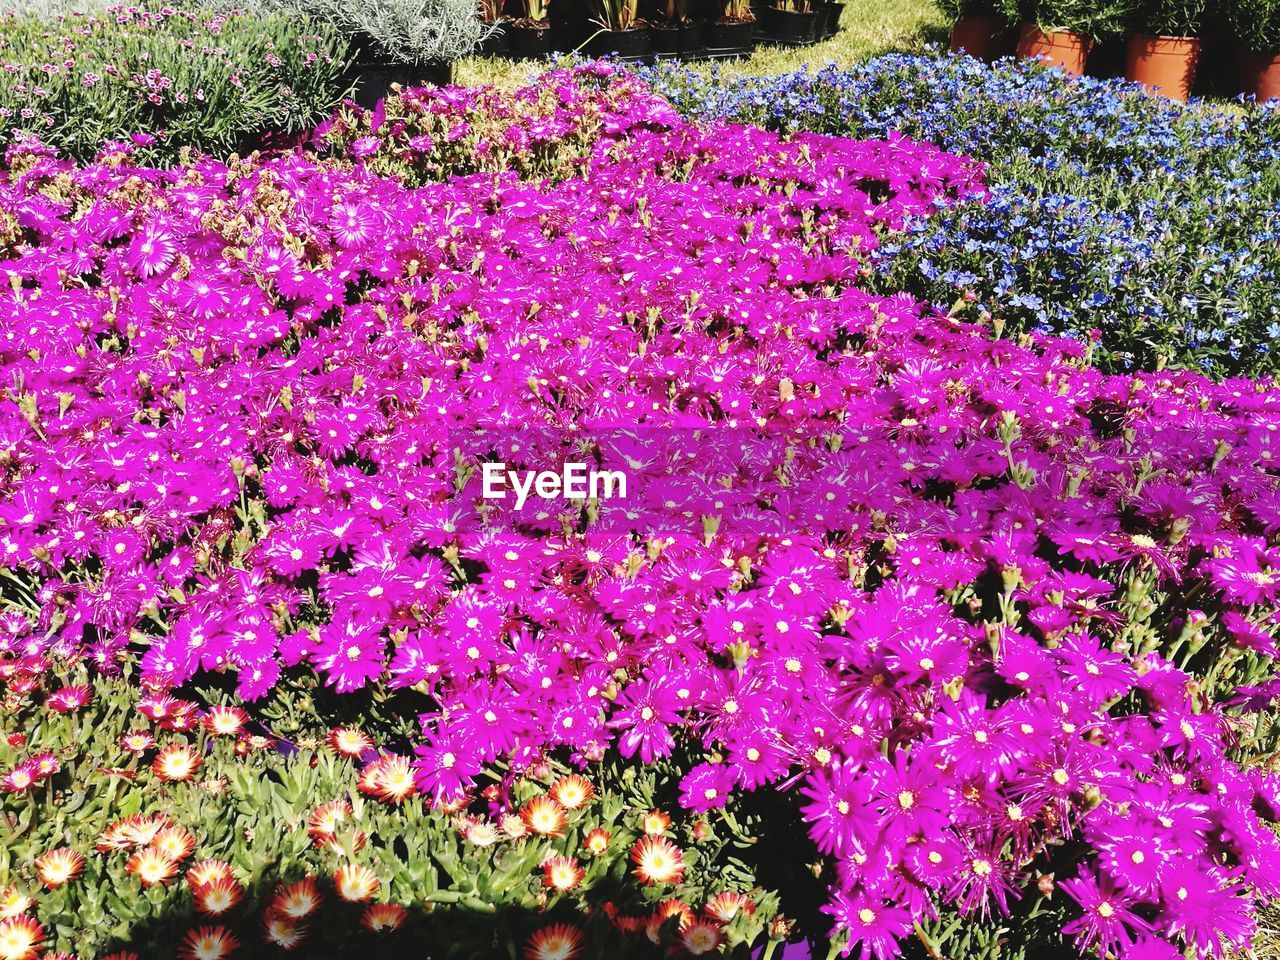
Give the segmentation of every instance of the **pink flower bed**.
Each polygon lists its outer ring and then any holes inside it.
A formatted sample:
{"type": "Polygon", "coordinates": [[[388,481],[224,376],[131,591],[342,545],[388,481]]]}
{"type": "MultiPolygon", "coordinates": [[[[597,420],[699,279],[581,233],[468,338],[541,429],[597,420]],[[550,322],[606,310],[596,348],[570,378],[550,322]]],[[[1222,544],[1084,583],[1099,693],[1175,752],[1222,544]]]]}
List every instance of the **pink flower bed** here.
{"type": "MultiPolygon", "coordinates": [[[[995,342],[904,297],[876,298],[858,290],[859,260],[908,217],[982,190],[980,165],[911,141],[858,142],[808,135],[785,140],[746,126],[692,127],[639,101],[645,122],[603,131],[567,176],[542,181],[486,172],[417,188],[302,154],[157,171],[117,159],[81,166],[14,150],[0,202],[11,241],[0,327],[9,401],[0,420],[0,539],[7,593],[27,607],[5,615],[4,673],[20,679],[52,659],[84,655],[108,672],[136,653],[147,684],[177,687],[203,671],[233,671],[244,700],[263,698],[287,670],[307,663],[339,693],[379,683],[420,693],[419,786],[452,801],[495,759],[522,767],[553,751],[586,766],[613,748],[638,762],[687,757],[683,804],[707,811],[741,790],[789,790],[832,869],[831,917],[861,955],[883,957],[942,902],[984,916],[1056,884],[1080,907],[1066,930],[1082,948],[1146,960],[1247,942],[1254,898],[1278,895],[1277,779],[1247,767],[1257,708],[1271,700],[1280,516],[1274,462],[1280,391],[1248,380],[1216,384],[1189,372],[1101,376],[1072,344],[995,342]],[[478,511],[480,462],[498,451],[513,466],[582,449],[603,464],[631,463],[634,498],[614,506],[564,501],[531,513],[478,511]]],[[[581,92],[574,77],[557,77],[566,98],[581,92]]]]}

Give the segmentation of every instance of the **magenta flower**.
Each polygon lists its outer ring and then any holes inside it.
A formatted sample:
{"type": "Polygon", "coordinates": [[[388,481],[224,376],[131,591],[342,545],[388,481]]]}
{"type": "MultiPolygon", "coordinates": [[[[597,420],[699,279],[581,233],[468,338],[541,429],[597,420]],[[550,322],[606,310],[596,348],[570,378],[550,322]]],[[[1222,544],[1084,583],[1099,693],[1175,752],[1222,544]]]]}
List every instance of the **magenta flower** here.
{"type": "Polygon", "coordinates": [[[327,684],[333,686],[338,693],[345,693],[363,687],[383,672],[385,644],[377,629],[349,622],[342,626],[333,623],[320,631],[320,644],[311,655],[312,662],[323,672],[327,684]]]}
{"type": "MultiPolygon", "coordinates": [[[[413,772],[432,801],[455,801],[504,763],[515,777],[542,764],[673,764],[687,810],[727,808],[754,789],[792,806],[823,858],[833,922],[864,959],[893,957],[913,918],[940,913],[1007,914],[1038,872],[1060,874],[1078,949],[1123,957],[1246,947],[1254,902],[1280,895],[1280,781],[1240,769],[1236,739],[1274,699],[1280,524],[1267,425],[1280,418],[1280,389],[1266,382],[1215,383],[1185,370],[1112,377],[1082,364],[1080,344],[1005,341],[905,297],[861,288],[865,256],[941,206],[983,194],[979,164],[903,138],[866,142],[685,122],[633,76],[590,66],[517,93],[415,90],[367,115],[344,109],[314,137],[337,161],[302,150],[153,170],[122,149],[77,167],[32,141],[12,148],[0,205],[16,236],[6,251],[0,353],[16,392],[0,417],[0,560],[17,601],[0,618],[0,676],[8,695],[73,709],[52,669],[138,670],[149,689],[140,709],[162,729],[190,729],[199,713],[169,691],[218,672],[248,701],[271,695],[283,670],[314,671],[336,693],[393,688],[422,704],[413,772]],[[523,506],[483,496],[486,465],[504,464],[518,477],[573,462],[627,472],[627,498],[533,494],[523,506]]],[[[13,758],[5,787],[27,790],[36,771],[13,758]]]]}
{"type": "Polygon", "coordinates": [[[857,947],[860,960],[888,960],[901,954],[899,941],[912,927],[912,917],[908,912],[883,900],[862,895],[850,896],[840,892],[824,910],[833,916],[837,929],[848,932],[849,940],[841,955],[849,957],[857,947]]]}
{"type": "Polygon", "coordinates": [[[1159,919],[1169,932],[1182,938],[1189,947],[1206,956],[1221,956],[1227,944],[1248,942],[1254,932],[1255,924],[1249,910],[1249,901],[1241,887],[1226,880],[1219,871],[1185,861],[1170,866],[1164,872],[1161,883],[1164,910],[1159,919]]]}
{"type": "Polygon", "coordinates": [[[675,743],[670,727],[679,721],[679,699],[675,691],[668,686],[640,680],[628,686],[619,699],[610,724],[612,728],[620,731],[618,745],[623,755],[629,757],[638,753],[642,761],[647,764],[670,753],[675,743]]]}
{"type": "Polygon", "coordinates": [[[92,689],[86,684],[77,684],[63,687],[51,692],[46,698],[45,703],[48,708],[60,713],[68,713],[73,712],[87,705],[92,698],[92,689]]]}
{"type": "Polygon", "coordinates": [[[149,278],[165,271],[174,263],[182,248],[182,239],[171,226],[161,220],[146,222],[132,237],[125,259],[127,264],[142,278],[149,278]]]}
{"type": "Polygon", "coordinates": [[[1132,911],[1135,902],[1112,887],[1108,880],[1098,878],[1087,872],[1081,872],[1078,878],[1062,880],[1057,884],[1084,911],[1082,916],[1063,927],[1063,933],[1074,936],[1077,944],[1084,950],[1096,950],[1102,953],[1113,951],[1121,954],[1133,941],[1134,933],[1148,933],[1153,927],[1132,911]]]}
{"type": "Polygon", "coordinates": [[[735,788],[735,777],[733,771],[725,765],[704,763],[695,767],[683,777],[680,783],[681,795],[681,804],[684,808],[697,812],[724,807],[730,798],[735,788]]]}

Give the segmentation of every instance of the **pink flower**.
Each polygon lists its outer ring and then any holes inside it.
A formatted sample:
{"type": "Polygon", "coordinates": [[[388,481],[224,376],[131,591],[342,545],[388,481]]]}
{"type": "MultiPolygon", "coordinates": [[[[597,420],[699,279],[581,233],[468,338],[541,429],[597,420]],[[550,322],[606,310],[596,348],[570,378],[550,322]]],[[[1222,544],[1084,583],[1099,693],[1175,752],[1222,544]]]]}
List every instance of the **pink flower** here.
{"type": "Polygon", "coordinates": [[[334,687],[337,693],[345,693],[362,687],[382,673],[385,642],[376,629],[349,622],[344,625],[332,624],[320,630],[320,646],[312,653],[312,660],[325,675],[326,683],[334,687]]]}

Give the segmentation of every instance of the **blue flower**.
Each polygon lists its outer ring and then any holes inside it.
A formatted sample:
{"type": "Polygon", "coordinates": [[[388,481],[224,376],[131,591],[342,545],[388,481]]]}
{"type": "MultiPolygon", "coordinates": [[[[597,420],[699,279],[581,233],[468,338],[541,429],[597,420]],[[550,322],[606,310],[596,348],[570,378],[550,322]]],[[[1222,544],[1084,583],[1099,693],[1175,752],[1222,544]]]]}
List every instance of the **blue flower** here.
{"type": "Polygon", "coordinates": [[[642,71],[686,115],[759,124],[790,133],[801,130],[878,138],[895,131],[986,162],[990,196],[941,211],[908,226],[903,236],[879,249],[872,264],[885,293],[903,290],[948,306],[961,288],[1004,321],[1007,332],[1030,329],[1083,337],[1095,326],[1104,332],[1095,357],[1105,365],[1153,367],[1160,360],[1202,366],[1219,375],[1280,371],[1280,359],[1270,347],[1278,332],[1275,303],[1280,302],[1280,107],[1245,103],[1230,111],[1205,103],[1182,104],[1147,96],[1126,82],[1077,78],[1008,59],[989,66],[967,57],[892,54],[844,69],[832,66],[775,77],[733,78],[666,65],[642,71]],[[1228,327],[1238,348],[1204,347],[1224,339],[1228,327]]]}

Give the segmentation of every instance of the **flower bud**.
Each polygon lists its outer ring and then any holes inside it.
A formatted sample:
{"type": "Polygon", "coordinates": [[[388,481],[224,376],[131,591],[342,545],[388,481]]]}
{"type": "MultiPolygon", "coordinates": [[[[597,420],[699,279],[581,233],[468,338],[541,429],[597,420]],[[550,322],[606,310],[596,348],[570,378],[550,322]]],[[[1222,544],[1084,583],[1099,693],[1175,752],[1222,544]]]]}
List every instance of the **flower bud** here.
{"type": "Polygon", "coordinates": [[[1048,899],[1052,899],[1056,887],[1053,874],[1042,874],[1037,879],[1037,887],[1040,893],[1048,899]]]}

